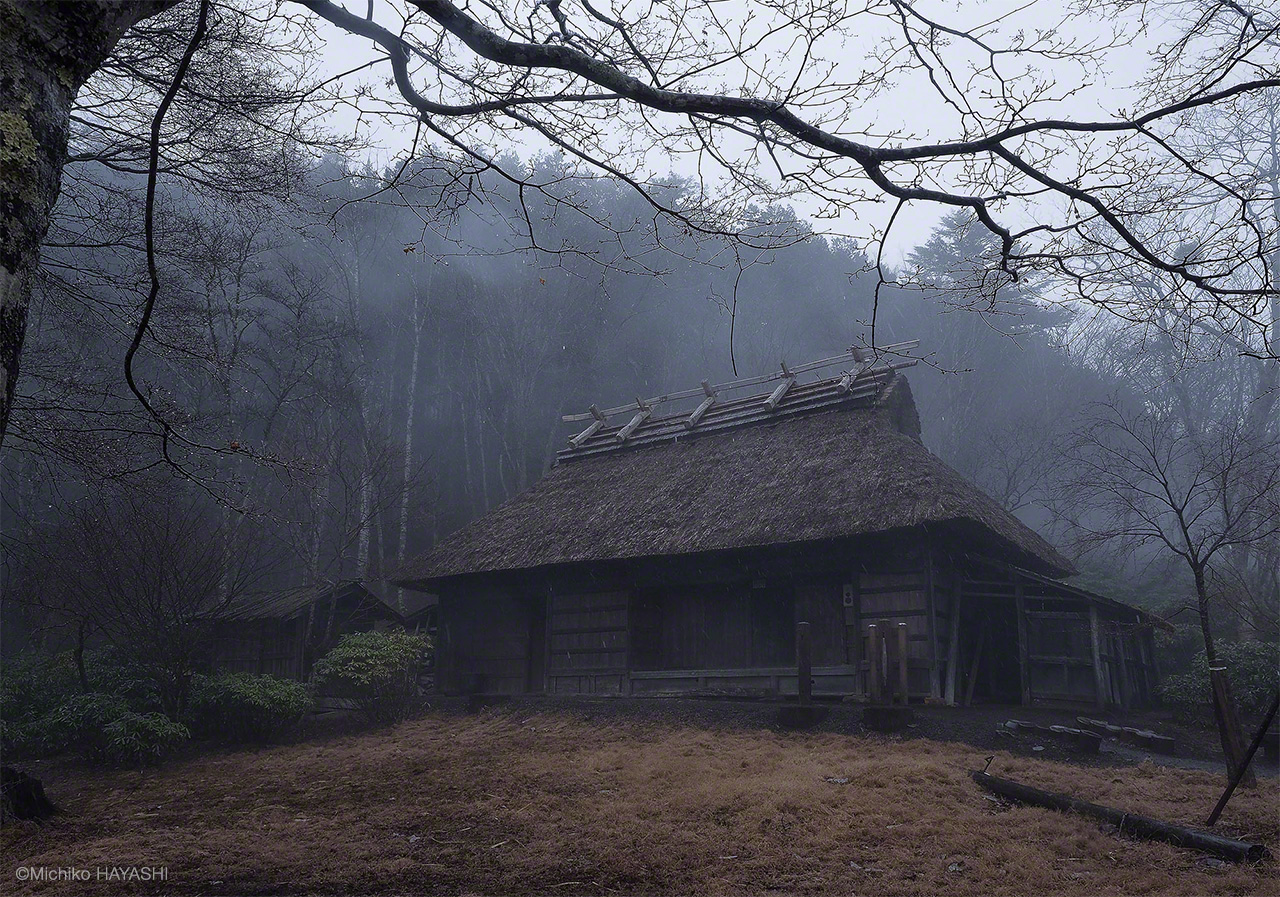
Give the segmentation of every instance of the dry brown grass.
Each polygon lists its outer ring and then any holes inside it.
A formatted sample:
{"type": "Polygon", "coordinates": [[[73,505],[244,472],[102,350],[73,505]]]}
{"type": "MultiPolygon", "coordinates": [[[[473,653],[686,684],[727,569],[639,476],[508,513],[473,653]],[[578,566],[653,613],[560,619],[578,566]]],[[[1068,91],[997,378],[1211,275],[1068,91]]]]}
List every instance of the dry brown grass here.
{"type": "MultiPolygon", "coordinates": [[[[966,770],[983,765],[983,751],[962,745],[834,735],[710,730],[633,722],[595,724],[567,716],[487,713],[472,717],[434,715],[375,734],[199,759],[148,773],[82,774],[53,784],[53,791],[72,814],[46,827],[7,827],[2,838],[4,880],[19,866],[168,865],[171,879],[163,886],[135,884],[134,891],[178,893],[627,893],[732,894],[773,892],[817,894],[1279,894],[1276,863],[1208,868],[1195,853],[1168,845],[1119,839],[1089,820],[1040,809],[998,806],[967,778],[966,770]]],[[[999,754],[992,772],[1174,821],[1193,824],[1209,810],[1222,787],[1220,776],[1143,765],[1132,769],[1091,769],[999,754]]],[[[1280,787],[1271,780],[1234,798],[1220,824],[1224,832],[1280,843],[1280,787]]],[[[119,893],[120,884],[19,885],[23,893],[119,893]]]]}

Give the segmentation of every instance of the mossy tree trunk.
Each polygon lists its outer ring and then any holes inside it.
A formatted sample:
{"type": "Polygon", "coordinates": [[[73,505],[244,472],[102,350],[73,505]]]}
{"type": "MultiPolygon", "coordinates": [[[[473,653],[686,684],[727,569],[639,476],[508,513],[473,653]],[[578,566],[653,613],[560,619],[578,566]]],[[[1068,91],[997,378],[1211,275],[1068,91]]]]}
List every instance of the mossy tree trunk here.
{"type": "Polygon", "coordinates": [[[0,0],[0,444],[6,432],[15,392],[33,282],[39,262],[40,247],[48,228],[50,211],[58,195],[67,148],[71,108],[80,87],[103,62],[121,36],[136,23],[174,5],[178,0],[78,0],[74,2],[32,2],[28,0],[0,0]]]}

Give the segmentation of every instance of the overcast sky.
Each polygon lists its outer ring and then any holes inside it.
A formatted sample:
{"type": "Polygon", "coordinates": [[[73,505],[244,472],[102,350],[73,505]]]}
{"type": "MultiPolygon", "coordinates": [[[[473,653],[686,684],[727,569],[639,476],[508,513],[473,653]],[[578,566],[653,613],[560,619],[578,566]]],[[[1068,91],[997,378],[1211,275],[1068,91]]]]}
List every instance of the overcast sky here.
{"type": "MultiPolygon", "coordinates": [[[[1061,37],[1114,43],[1111,48],[1093,55],[1088,71],[1075,61],[1000,57],[1006,71],[1031,70],[1063,95],[1060,100],[1040,107],[1039,116],[1105,119],[1138,101],[1133,85],[1149,67],[1160,36],[1169,30],[1157,22],[1102,16],[1070,16],[1066,4],[1054,2],[924,2],[915,6],[930,19],[958,27],[984,26],[982,33],[992,46],[1007,45],[1011,35],[1055,28],[1061,37]]],[[[903,79],[833,129],[859,135],[867,128],[891,142],[930,142],[954,139],[960,134],[958,116],[944,104],[922,74],[903,79]]],[[[371,141],[368,157],[377,165],[386,164],[407,152],[414,131],[410,122],[346,110],[335,115],[334,127],[348,133],[354,130],[371,141]]],[[[834,218],[821,217],[823,206],[813,199],[796,198],[793,204],[821,230],[866,240],[883,227],[891,208],[891,203],[865,203],[834,218]]],[[[889,32],[875,33],[876,20],[865,30],[828,41],[819,48],[833,67],[825,81],[850,80],[867,67],[867,53],[889,32]]],[[[922,204],[908,207],[899,215],[885,256],[892,264],[926,237],[945,210],[922,204]]],[[[321,34],[327,43],[323,68],[334,74],[375,56],[370,42],[321,23],[321,34]]],[[[388,82],[391,72],[385,63],[363,78],[371,96],[361,104],[365,113],[408,108],[388,82]]],[[[656,156],[644,161],[654,173],[676,172],[691,177],[695,172],[693,157],[656,156]]],[[[391,30],[398,30],[404,5],[393,0],[376,0],[375,19],[391,30]]],[[[717,5],[717,15],[726,19],[762,9],[754,0],[726,0],[717,5]]],[[[548,148],[544,140],[530,138],[511,147],[526,155],[548,148]]],[[[766,45],[761,51],[764,62],[786,72],[788,60],[768,56],[779,51],[766,45]]],[[[365,14],[365,0],[346,0],[349,10],[365,14]]],[[[535,0],[520,0],[520,9],[527,17],[535,0]]],[[[617,10],[622,0],[607,0],[606,9],[617,10]]],[[[984,87],[980,82],[971,94],[977,98],[984,87]]],[[[574,15],[572,0],[566,0],[564,8],[574,15]]]]}

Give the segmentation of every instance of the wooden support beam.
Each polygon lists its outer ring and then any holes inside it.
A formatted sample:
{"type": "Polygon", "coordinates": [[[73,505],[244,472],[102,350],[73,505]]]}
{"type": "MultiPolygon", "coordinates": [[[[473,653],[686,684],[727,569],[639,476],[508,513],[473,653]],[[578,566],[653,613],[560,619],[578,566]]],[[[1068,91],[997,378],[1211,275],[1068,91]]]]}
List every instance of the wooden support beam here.
{"type": "Polygon", "coordinates": [[[779,405],[786,394],[796,382],[795,376],[785,379],[777,386],[764,403],[769,410],[776,410],[779,405]]]}
{"type": "Polygon", "coordinates": [[[684,426],[691,430],[695,428],[706,413],[716,402],[716,397],[708,397],[692,412],[689,418],[684,421],[684,426]]]}
{"type": "Polygon", "coordinates": [[[589,413],[594,419],[592,423],[583,431],[569,439],[570,444],[575,448],[579,447],[597,433],[607,422],[607,418],[598,408],[594,403],[589,408],[589,413]]]}
{"type": "Polygon", "coordinates": [[[977,678],[988,629],[987,622],[984,620],[980,627],[975,651],[967,679],[963,706],[971,706],[977,678]]]}
{"type": "Polygon", "coordinates": [[[1244,777],[1255,754],[1266,734],[1280,707],[1280,693],[1276,694],[1269,709],[1255,735],[1240,767],[1232,774],[1230,783],[1206,821],[1208,826],[1213,826],[1216,822],[1229,799],[1244,777]]]}
{"type": "Polygon", "coordinates": [[[811,704],[813,683],[812,672],[810,626],[809,622],[797,622],[796,627],[796,651],[799,701],[803,705],[811,704]]]}
{"type": "Polygon", "coordinates": [[[1099,624],[1096,604],[1090,601],[1089,610],[1091,649],[1095,688],[1095,704],[1098,709],[1104,709],[1107,703],[1106,684],[1105,675],[1102,663],[1099,624]]]}
{"type": "Polygon", "coordinates": [[[1124,630],[1118,625],[1113,624],[1111,628],[1113,641],[1116,646],[1116,657],[1118,662],[1119,684],[1118,689],[1121,709],[1126,710],[1130,709],[1132,702],[1128,666],[1126,656],[1127,648],[1124,630]]]}
{"type": "Polygon", "coordinates": [[[599,421],[595,421],[584,430],[569,439],[569,443],[575,448],[579,447],[597,433],[603,426],[603,422],[599,421]]]}
{"type": "Polygon", "coordinates": [[[906,622],[899,622],[897,626],[898,668],[898,674],[899,688],[903,705],[907,706],[909,701],[908,648],[908,631],[906,622]]]}
{"type": "Polygon", "coordinates": [[[868,696],[872,704],[878,704],[881,700],[881,654],[878,627],[873,623],[867,626],[868,636],[867,656],[868,664],[868,696]]]}
{"type": "Polygon", "coordinates": [[[960,660],[960,621],[963,597],[963,588],[957,584],[950,612],[950,641],[948,654],[945,693],[945,704],[952,706],[956,704],[957,670],[960,660]]]}
{"type": "Polygon", "coordinates": [[[942,693],[940,674],[940,663],[938,639],[936,577],[932,547],[927,553],[925,590],[927,617],[927,631],[929,646],[929,685],[930,697],[936,700],[941,699],[942,693]]]}
{"type": "MultiPolygon", "coordinates": [[[[737,389],[782,378],[788,378],[853,358],[859,360],[855,351],[800,365],[792,369],[754,377],[730,381],[712,386],[713,390],[737,389]]],[[[656,396],[645,400],[645,404],[656,405],[671,401],[693,397],[703,391],[700,387],[656,396]]],[[[880,353],[897,354],[919,347],[919,340],[910,340],[877,348],[880,353]]],[[[590,419],[591,413],[586,412],[564,415],[560,418],[565,422],[574,422],[590,419]]],[[[630,404],[606,409],[602,412],[607,416],[621,413],[630,409],[630,404]]],[[[895,369],[913,366],[917,363],[916,358],[888,364],[895,369]]]]}
{"type": "Polygon", "coordinates": [[[620,444],[624,442],[652,415],[652,406],[646,404],[641,400],[637,398],[637,403],[640,408],[639,412],[633,417],[631,421],[620,430],[615,437],[620,444]]]}
{"type": "Polygon", "coordinates": [[[702,418],[717,400],[717,392],[704,380],[702,386],[706,397],[692,413],[689,418],[684,421],[684,426],[688,429],[692,429],[696,427],[702,418]]]}
{"type": "Polygon", "coordinates": [[[1021,703],[1028,706],[1031,702],[1031,692],[1029,672],[1029,653],[1027,620],[1022,582],[1010,569],[1009,573],[1014,582],[1015,604],[1018,638],[1018,649],[1021,685],[1021,703]]]}

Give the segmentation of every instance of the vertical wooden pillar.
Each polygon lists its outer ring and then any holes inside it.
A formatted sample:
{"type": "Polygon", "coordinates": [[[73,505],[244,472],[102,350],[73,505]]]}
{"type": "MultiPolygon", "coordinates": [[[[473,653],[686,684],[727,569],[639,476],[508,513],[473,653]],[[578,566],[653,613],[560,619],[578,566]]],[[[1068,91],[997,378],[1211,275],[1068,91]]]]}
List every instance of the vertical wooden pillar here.
{"type": "Polygon", "coordinates": [[[1118,690],[1122,709],[1129,710],[1132,704],[1129,671],[1126,656],[1128,648],[1127,641],[1124,629],[1117,623],[1113,623],[1111,630],[1113,634],[1112,640],[1115,646],[1120,681],[1118,690]]]}
{"type": "MultiPolygon", "coordinates": [[[[627,598],[625,637],[626,650],[625,655],[625,669],[620,678],[620,690],[623,695],[631,695],[632,691],[631,671],[635,669],[635,621],[639,599],[635,593],[629,590],[626,594],[627,598]]],[[[547,668],[550,668],[550,647],[548,642],[547,668]]],[[[550,625],[548,621],[548,633],[550,634],[550,625]]]]}
{"type": "Polygon", "coordinates": [[[1107,701],[1105,673],[1102,664],[1099,622],[1096,603],[1089,601],[1089,612],[1092,661],[1094,673],[1095,689],[1095,706],[1100,710],[1105,708],[1107,701]]]}
{"type": "Polygon", "coordinates": [[[971,706],[975,688],[988,628],[987,622],[984,620],[979,630],[975,650],[967,679],[963,704],[967,706],[971,706]]]}
{"type": "Polygon", "coordinates": [[[1009,573],[1013,580],[1015,592],[1015,605],[1017,621],[1018,645],[1018,650],[1021,684],[1021,703],[1028,706],[1031,702],[1031,692],[1029,672],[1029,656],[1028,631],[1022,582],[1011,569],[1009,573]]]}
{"type": "Polygon", "coordinates": [[[927,634],[929,642],[928,658],[929,662],[929,688],[931,698],[938,699],[942,698],[937,618],[937,580],[934,564],[932,547],[926,554],[926,585],[927,634]]]}
{"type": "Polygon", "coordinates": [[[898,670],[899,688],[904,706],[909,705],[909,681],[908,656],[909,636],[906,622],[899,622],[897,626],[898,670]]]}
{"type": "Polygon", "coordinates": [[[812,699],[812,675],[811,652],[810,623],[806,622],[797,622],[796,627],[796,650],[799,700],[801,704],[809,704],[812,699]]]}
{"type": "Polygon", "coordinates": [[[957,582],[951,603],[949,624],[950,636],[946,675],[945,696],[945,703],[952,706],[956,705],[956,693],[958,670],[960,659],[959,641],[960,637],[960,615],[962,606],[963,586],[957,582]]]}
{"type": "Polygon", "coordinates": [[[845,662],[858,668],[863,659],[863,650],[859,594],[859,574],[856,570],[850,573],[849,579],[842,588],[843,620],[843,632],[845,647],[845,662]],[[847,592],[847,604],[843,593],[847,592]]]}
{"type": "Polygon", "coordinates": [[[868,626],[867,658],[868,662],[868,696],[873,705],[881,702],[880,673],[880,656],[879,635],[877,625],[873,623],[868,626]]]}

